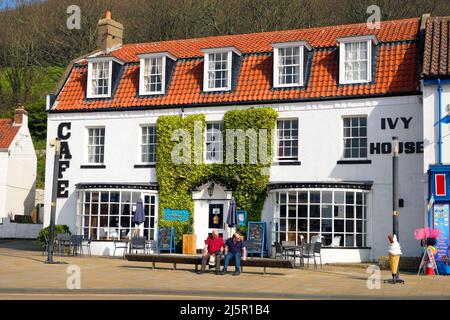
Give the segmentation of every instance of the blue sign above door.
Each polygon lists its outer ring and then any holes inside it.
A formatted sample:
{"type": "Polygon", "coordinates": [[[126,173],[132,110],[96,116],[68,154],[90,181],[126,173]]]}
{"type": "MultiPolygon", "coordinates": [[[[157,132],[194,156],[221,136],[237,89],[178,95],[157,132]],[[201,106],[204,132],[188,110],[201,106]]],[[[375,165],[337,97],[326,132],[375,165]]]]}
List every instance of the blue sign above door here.
{"type": "Polygon", "coordinates": [[[184,222],[189,220],[189,210],[184,210],[168,209],[164,209],[164,220],[171,221],[179,221],[184,222]]]}

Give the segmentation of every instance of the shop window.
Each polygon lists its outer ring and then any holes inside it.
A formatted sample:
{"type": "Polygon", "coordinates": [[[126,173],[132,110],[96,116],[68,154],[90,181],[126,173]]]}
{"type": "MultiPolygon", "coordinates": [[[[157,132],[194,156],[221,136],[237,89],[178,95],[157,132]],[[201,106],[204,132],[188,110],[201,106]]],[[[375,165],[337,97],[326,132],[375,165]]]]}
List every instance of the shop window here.
{"type": "Polygon", "coordinates": [[[77,227],[85,239],[100,240],[129,239],[135,230],[133,218],[136,208],[137,201],[141,196],[143,203],[145,220],[142,228],[144,237],[148,240],[155,240],[155,231],[157,224],[157,218],[156,195],[129,191],[80,191],[79,202],[78,223],[77,227]]]}
{"type": "Polygon", "coordinates": [[[282,192],[274,192],[275,202],[273,228],[273,237],[274,241],[287,241],[293,238],[298,244],[302,236],[305,241],[310,241],[311,237],[315,235],[320,235],[323,239],[324,245],[330,245],[335,237],[340,237],[340,246],[345,247],[362,247],[366,246],[366,206],[367,192],[358,190],[346,191],[325,189],[327,190],[309,190],[282,192]]]}

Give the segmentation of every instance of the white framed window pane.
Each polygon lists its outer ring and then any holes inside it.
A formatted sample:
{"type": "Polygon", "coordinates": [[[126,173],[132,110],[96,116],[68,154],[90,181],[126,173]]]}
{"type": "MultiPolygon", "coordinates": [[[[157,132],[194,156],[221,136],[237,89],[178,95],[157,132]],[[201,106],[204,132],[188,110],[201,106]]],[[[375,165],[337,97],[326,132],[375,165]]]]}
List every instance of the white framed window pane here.
{"type": "Polygon", "coordinates": [[[88,163],[104,163],[104,147],[105,139],[104,141],[105,129],[103,128],[88,128],[88,144],[87,148],[88,152],[88,163]]]}
{"type": "Polygon", "coordinates": [[[91,95],[97,96],[98,95],[107,95],[109,91],[110,72],[109,67],[109,62],[92,62],[91,81],[91,95]]]}
{"type": "Polygon", "coordinates": [[[367,158],[367,119],[366,115],[361,117],[347,117],[343,118],[343,158],[367,158]]]}
{"type": "Polygon", "coordinates": [[[321,236],[325,245],[328,246],[337,241],[337,246],[348,247],[362,247],[366,245],[366,222],[366,218],[363,214],[366,209],[366,203],[363,199],[367,198],[367,192],[359,190],[345,191],[326,189],[320,190],[312,189],[308,190],[283,192],[275,192],[274,216],[273,225],[274,241],[283,241],[288,240],[295,241],[298,245],[303,236],[303,241],[310,241],[313,236],[321,236]]]}
{"type": "Polygon", "coordinates": [[[155,124],[150,126],[141,126],[141,163],[156,163],[156,128],[155,124]]]}
{"type": "Polygon", "coordinates": [[[282,161],[297,160],[298,158],[298,119],[291,119],[287,120],[277,120],[277,140],[278,160],[282,161]]]}
{"type": "Polygon", "coordinates": [[[345,43],[342,48],[344,52],[342,56],[343,58],[344,77],[345,81],[354,82],[369,81],[369,71],[370,73],[369,64],[369,60],[368,41],[363,41],[361,42],[349,43],[345,43]]]}
{"type": "Polygon", "coordinates": [[[223,162],[223,140],[222,136],[223,128],[223,122],[210,122],[212,123],[207,123],[206,127],[205,142],[205,158],[207,162],[223,162]]]}
{"type": "Polygon", "coordinates": [[[211,89],[226,89],[228,86],[228,73],[230,72],[228,62],[228,53],[212,53],[208,55],[207,73],[208,80],[207,78],[208,88],[211,89]]]}
{"type": "Polygon", "coordinates": [[[155,58],[150,58],[144,59],[144,73],[143,77],[145,93],[161,93],[163,88],[163,63],[164,57],[157,57],[155,58]]]}

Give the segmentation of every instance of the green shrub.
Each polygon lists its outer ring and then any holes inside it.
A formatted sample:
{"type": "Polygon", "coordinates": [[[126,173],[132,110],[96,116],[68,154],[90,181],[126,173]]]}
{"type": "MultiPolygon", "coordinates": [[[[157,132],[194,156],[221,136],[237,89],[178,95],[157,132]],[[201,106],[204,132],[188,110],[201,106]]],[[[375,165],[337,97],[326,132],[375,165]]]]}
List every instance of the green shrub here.
{"type": "MultiPolygon", "coordinates": [[[[37,239],[38,244],[42,246],[44,245],[45,241],[44,234],[48,239],[50,236],[50,228],[49,226],[47,227],[42,229],[39,233],[37,239]]],[[[57,234],[62,233],[67,233],[71,234],[71,233],[68,226],[66,225],[55,225],[54,235],[54,239],[56,239],[57,234]]]]}
{"type": "Polygon", "coordinates": [[[23,215],[17,215],[15,216],[14,217],[14,221],[15,223],[19,223],[32,224],[32,218],[31,216],[23,215]]]}

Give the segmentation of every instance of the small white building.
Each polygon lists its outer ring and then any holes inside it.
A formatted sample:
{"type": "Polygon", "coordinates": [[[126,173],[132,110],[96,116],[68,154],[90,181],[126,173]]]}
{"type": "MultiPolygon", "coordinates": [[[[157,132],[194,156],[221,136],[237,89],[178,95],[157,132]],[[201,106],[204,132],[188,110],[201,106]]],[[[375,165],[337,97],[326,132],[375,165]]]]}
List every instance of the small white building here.
{"type": "Polygon", "coordinates": [[[449,235],[450,189],[450,54],[448,50],[450,45],[449,32],[450,17],[430,17],[427,22],[424,40],[423,66],[421,74],[421,80],[423,95],[424,154],[423,171],[427,178],[427,182],[424,189],[425,199],[434,198],[434,204],[428,215],[427,224],[441,230],[437,245],[438,255],[438,261],[442,260],[442,256],[448,255],[449,235]]]}
{"type": "Polygon", "coordinates": [[[35,202],[35,188],[37,159],[31,136],[28,127],[28,118],[27,113],[23,107],[18,107],[15,112],[14,119],[0,119],[0,218],[13,218],[18,215],[31,215],[35,202]]]}
{"type": "MultiPolygon", "coordinates": [[[[405,256],[420,256],[420,245],[414,238],[414,229],[423,225],[427,176],[423,169],[423,144],[424,116],[418,66],[421,28],[419,18],[381,22],[381,29],[369,29],[363,24],[250,34],[137,44],[122,44],[122,26],[108,17],[99,22],[99,51],[73,62],[57,95],[48,99],[48,141],[60,137],[64,150],[59,167],[56,224],[68,224],[71,230],[93,240],[93,253],[111,255],[113,249],[112,238],[129,236],[134,205],[141,196],[147,218],[141,233],[149,240],[156,239],[160,198],[156,166],[157,132],[156,124],[159,117],[169,115],[184,117],[200,113],[206,117],[204,156],[206,164],[221,160],[217,156],[223,144],[211,138],[214,132],[223,128],[224,114],[230,110],[269,107],[279,112],[276,124],[276,151],[270,170],[267,197],[260,217],[266,224],[266,250],[276,241],[310,241],[313,236],[322,236],[326,247],[323,251],[324,262],[349,262],[374,260],[386,253],[387,235],[392,233],[392,136],[398,136],[400,143],[400,230],[402,249],[405,256]]],[[[224,223],[233,190],[225,184],[212,180],[192,189],[193,210],[192,215],[198,249],[214,226],[212,217],[218,214],[224,223]],[[208,188],[214,181],[215,187],[210,194],[208,188]]],[[[53,169],[53,150],[48,146],[46,167],[45,226],[49,224],[53,169]]],[[[218,228],[225,233],[227,229],[223,225],[218,228]]]]}

